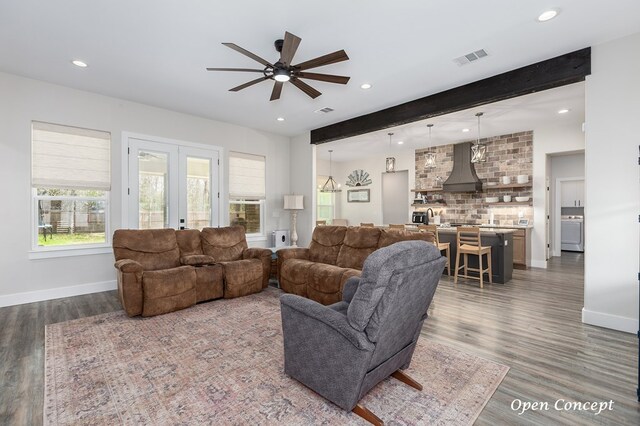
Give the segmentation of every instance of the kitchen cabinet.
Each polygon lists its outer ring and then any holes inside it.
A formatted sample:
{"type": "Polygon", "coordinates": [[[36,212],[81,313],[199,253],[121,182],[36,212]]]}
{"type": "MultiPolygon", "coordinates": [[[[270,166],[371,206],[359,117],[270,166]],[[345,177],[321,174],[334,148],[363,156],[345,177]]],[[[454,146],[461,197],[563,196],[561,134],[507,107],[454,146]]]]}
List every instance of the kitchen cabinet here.
{"type": "Polygon", "coordinates": [[[526,269],[526,253],[527,255],[526,246],[526,233],[524,229],[516,229],[513,234],[513,260],[514,266],[524,266],[526,269]]]}
{"type": "Polygon", "coordinates": [[[584,180],[575,180],[573,181],[564,181],[560,183],[561,197],[561,207],[585,207],[584,184],[584,180]]]}

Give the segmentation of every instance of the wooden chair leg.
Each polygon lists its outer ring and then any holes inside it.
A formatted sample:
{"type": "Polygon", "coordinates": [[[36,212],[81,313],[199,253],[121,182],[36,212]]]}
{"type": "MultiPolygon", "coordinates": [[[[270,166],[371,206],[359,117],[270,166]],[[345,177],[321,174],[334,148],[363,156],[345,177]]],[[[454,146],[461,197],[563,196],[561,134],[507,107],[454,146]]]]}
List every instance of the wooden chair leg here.
{"type": "Polygon", "coordinates": [[[454,284],[457,284],[459,271],[460,251],[459,253],[459,249],[456,254],[456,260],[454,278],[454,284]]]}
{"type": "Polygon", "coordinates": [[[488,260],[488,267],[489,281],[492,285],[492,263],[491,252],[490,250],[487,254],[488,260]]]}
{"type": "Polygon", "coordinates": [[[410,386],[419,391],[423,391],[423,386],[405,373],[400,370],[398,370],[391,374],[391,376],[400,381],[410,386]]]}
{"type": "Polygon", "coordinates": [[[450,278],[452,276],[451,269],[451,261],[450,252],[450,248],[448,245],[445,251],[447,259],[447,264],[448,274],[450,278]]]}
{"type": "Polygon", "coordinates": [[[384,422],[368,409],[358,404],[353,408],[352,412],[359,416],[370,423],[376,426],[383,426],[384,422]]]}
{"type": "Polygon", "coordinates": [[[480,252],[478,258],[479,262],[479,273],[480,287],[482,290],[483,286],[483,275],[484,277],[483,266],[482,255],[480,252]]]}
{"type": "Polygon", "coordinates": [[[467,270],[468,264],[468,255],[466,252],[464,255],[464,274],[465,278],[468,278],[468,268],[467,270]]]}

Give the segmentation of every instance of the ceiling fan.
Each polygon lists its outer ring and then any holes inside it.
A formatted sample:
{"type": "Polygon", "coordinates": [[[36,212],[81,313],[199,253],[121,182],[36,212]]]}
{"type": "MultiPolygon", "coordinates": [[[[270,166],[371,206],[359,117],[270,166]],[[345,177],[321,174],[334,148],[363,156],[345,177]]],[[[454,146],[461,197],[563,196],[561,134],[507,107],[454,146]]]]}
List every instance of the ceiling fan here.
{"type": "Polygon", "coordinates": [[[274,42],[275,48],[280,54],[279,60],[273,64],[233,43],[221,43],[224,45],[264,65],[265,69],[229,68],[207,68],[208,71],[234,71],[263,73],[262,77],[256,79],[230,89],[230,91],[236,92],[269,79],[276,80],[271,94],[270,101],[276,100],[280,98],[284,83],[288,81],[312,98],[320,96],[320,92],[300,79],[306,79],[341,84],[346,84],[351,77],[305,72],[305,70],[344,61],[349,59],[345,51],[341,50],[318,57],[295,65],[290,64],[302,39],[285,31],[285,37],[274,42]]]}

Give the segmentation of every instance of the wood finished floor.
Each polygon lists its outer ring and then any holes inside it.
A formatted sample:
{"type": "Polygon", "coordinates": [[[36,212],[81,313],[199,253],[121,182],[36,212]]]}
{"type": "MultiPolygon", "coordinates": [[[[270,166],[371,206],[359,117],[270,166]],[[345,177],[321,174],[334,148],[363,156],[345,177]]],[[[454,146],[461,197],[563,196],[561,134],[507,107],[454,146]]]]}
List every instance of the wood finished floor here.
{"type": "MultiPolygon", "coordinates": [[[[456,286],[446,278],[441,281],[428,319],[423,331],[423,337],[511,366],[510,371],[477,420],[478,425],[630,424],[640,425],[640,405],[636,400],[638,343],[635,335],[581,324],[581,311],[583,304],[583,270],[582,255],[566,254],[551,261],[548,269],[515,270],[513,280],[507,284],[486,285],[481,291],[475,282],[459,282],[456,286]],[[589,412],[555,411],[552,407],[557,398],[572,401],[614,401],[613,409],[596,416],[589,412]],[[528,412],[520,416],[510,408],[513,399],[548,402],[552,410],[528,412]]],[[[0,425],[42,425],[44,350],[44,325],[119,310],[116,291],[9,307],[0,308],[0,425]]]]}

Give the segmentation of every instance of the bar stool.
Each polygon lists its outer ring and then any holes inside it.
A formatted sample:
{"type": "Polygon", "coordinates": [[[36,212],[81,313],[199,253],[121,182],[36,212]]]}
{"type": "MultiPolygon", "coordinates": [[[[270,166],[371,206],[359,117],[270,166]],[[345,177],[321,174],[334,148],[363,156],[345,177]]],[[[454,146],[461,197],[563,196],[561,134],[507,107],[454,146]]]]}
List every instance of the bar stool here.
{"type": "Polygon", "coordinates": [[[421,232],[431,233],[434,237],[434,245],[442,252],[444,249],[445,253],[445,257],[447,258],[447,262],[445,266],[447,268],[449,277],[451,277],[451,268],[450,247],[450,243],[448,242],[441,243],[439,240],[439,236],[438,227],[435,225],[424,225],[420,224],[422,225],[418,225],[418,230],[421,232]]]}
{"type": "Polygon", "coordinates": [[[322,226],[326,225],[327,221],[325,220],[317,220],[316,222],[316,226],[322,226]]]}
{"type": "Polygon", "coordinates": [[[464,268],[464,272],[463,277],[471,279],[479,279],[480,283],[480,288],[483,288],[483,274],[488,272],[489,282],[492,283],[491,247],[487,246],[483,247],[481,244],[480,227],[457,227],[457,248],[454,283],[457,283],[460,268],[464,268]],[[479,262],[479,268],[472,268],[468,267],[468,255],[474,255],[478,256],[479,262]],[[482,256],[487,254],[487,268],[483,270],[483,263],[482,256]],[[469,276],[468,271],[479,272],[479,277],[469,276]],[[464,266],[459,265],[461,253],[464,255],[464,266]]]}
{"type": "Polygon", "coordinates": [[[360,223],[360,226],[363,227],[374,227],[374,223],[360,223]]]}
{"type": "Polygon", "coordinates": [[[403,230],[405,229],[405,225],[403,224],[389,224],[389,229],[394,230],[403,230]]]}

